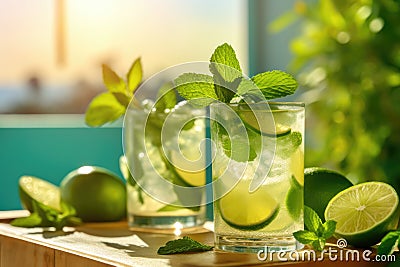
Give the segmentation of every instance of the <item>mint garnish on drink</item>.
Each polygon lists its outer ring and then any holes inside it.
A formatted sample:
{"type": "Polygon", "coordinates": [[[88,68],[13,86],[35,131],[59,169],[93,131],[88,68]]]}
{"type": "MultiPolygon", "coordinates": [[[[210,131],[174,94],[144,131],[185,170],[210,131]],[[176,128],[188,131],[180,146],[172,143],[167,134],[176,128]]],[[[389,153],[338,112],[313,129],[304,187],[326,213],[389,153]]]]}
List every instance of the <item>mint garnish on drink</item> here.
{"type": "Polygon", "coordinates": [[[161,255],[175,254],[179,253],[192,252],[200,252],[209,251],[213,249],[213,246],[209,246],[196,241],[191,238],[187,236],[184,236],[183,238],[175,240],[169,241],[163,246],[158,249],[157,253],[161,255]]]}
{"type": "Polygon", "coordinates": [[[251,95],[260,96],[261,91],[262,97],[266,100],[283,97],[293,94],[297,88],[297,82],[290,74],[277,70],[261,73],[254,76],[249,79],[243,76],[241,68],[235,52],[231,46],[226,43],[216,48],[211,58],[209,68],[212,76],[204,74],[190,73],[185,73],[179,76],[175,81],[179,94],[183,97],[187,99],[206,106],[215,100],[225,103],[237,103],[246,96],[251,95]]]}

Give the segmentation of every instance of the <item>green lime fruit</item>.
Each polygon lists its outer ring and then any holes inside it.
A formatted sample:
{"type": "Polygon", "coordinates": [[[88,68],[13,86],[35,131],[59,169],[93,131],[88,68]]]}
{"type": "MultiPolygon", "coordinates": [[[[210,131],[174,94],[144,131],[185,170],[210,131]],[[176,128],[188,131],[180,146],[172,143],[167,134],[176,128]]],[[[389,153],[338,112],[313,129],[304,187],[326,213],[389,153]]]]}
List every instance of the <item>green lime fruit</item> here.
{"type": "Polygon", "coordinates": [[[386,183],[380,182],[366,182],[351,187],[339,193],[330,200],[325,211],[325,216],[326,220],[333,220],[337,222],[335,233],[338,237],[345,238],[349,244],[359,247],[368,247],[376,244],[391,230],[395,230],[397,226],[399,218],[398,206],[399,202],[399,198],[394,188],[386,183]]]}
{"type": "Polygon", "coordinates": [[[111,172],[103,168],[90,166],[84,166],[69,173],[63,180],[60,185],[61,199],[75,208],[78,216],[85,222],[116,221],[120,220],[126,216],[126,192],[125,185],[119,177],[111,172]]]}
{"type": "Polygon", "coordinates": [[[323,168],[315,167],[310,168],[306,168],[304,171],[304,205],[309,207],[316,211],[316,212],[323,221],[325,209],[328,203],[336,194],[353,185],[346,177],[339,173],[335,171],[323,168]]]}
{"type": "Polygon", "coordinates": [[[46,181],[36,177],[30,176],[22,176],[19,180],[19,184],[18,184],[21,203],[23,207],[33,213],[33,207],[32,200],[33,200],[57,210],[61,210],[60,203],[60,191],[58,187],[46,181]]]}
{"type": "Polygon", "coordinates": [[[253,192],[249,193],[249,182],[240,182],[229,192],[218,201],[218,207],[222,218],[226,223],[235,228],[242,230],[258,230],[265,227],[274,220],[279,211],[279,205],[274,198],[269,195],[262,187],[253,192]]]}

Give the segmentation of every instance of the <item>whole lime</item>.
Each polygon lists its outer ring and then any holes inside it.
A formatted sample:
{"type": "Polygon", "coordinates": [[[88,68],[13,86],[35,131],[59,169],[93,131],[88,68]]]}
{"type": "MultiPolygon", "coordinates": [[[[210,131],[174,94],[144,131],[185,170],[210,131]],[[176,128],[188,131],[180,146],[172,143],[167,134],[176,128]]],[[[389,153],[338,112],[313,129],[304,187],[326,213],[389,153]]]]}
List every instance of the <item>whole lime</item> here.
{"type": "Polygon", "coordinates": [[[305,205],[315,210],[321,219],[324,220],[324,215],[325,209],[330,200],[338,193],[349,187],[353,185],[346,177],[336,171],[318,167],[312,167],[304,169],[304,205],[305,205]]]}
{"type": "Polygon", "coordinates": [[[86,222],[113,221],[118,221],[125,217],[126,213],[126,191],[124,183],[117,175],[103,168],[90,166],[84,166],[71,172],[62,180],[60,187],[61,199],[76,208],[77,216],[86,222]]]}

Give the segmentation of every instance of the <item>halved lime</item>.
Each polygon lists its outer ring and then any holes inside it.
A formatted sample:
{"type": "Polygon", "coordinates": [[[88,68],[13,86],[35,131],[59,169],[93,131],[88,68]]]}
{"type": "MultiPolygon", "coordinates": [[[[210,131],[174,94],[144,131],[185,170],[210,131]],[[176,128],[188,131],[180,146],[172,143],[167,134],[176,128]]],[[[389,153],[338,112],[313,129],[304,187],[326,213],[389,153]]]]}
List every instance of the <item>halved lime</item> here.
{"type": "Polygon", "coordinates": [[[251,193],[249,191],[249,182],[240,182],[228,193],[218,201],[218,207],[222,218],[226,223],[235,228],[243,230],[257,230],[263,228],[273,221],[279,211],[279,206],[275,199],[269,195],[269,193],[262,187],[251,193]]]}
{"type": "Polygon", "coordinates": [[[170,155],[171,163],[176,173],[184,182],[190,186],[201,186],[205,185],[206,179],[204,162],[200,160],[196,160],[197,157],[194,157],[192,162],[186,161],[191,159],[184,158],[186,160],[181,160],[182,156],[178,152],[173,150],[170,155]]]}
{"type": "Polygon", "coordinates": [[[299,148],[291,155],[290,160],[289,167],[291,172],[293,173],[292,178],[295,178],[294,180],[292,179],[291,182],[296,183],[303,188],[304,184],[304,155],[303,151],[299,148]]]}
{"type": "Polygon", "coordinates": [[[285,125],[276,122],[272,123],[272,117],[271,113],[268,113],[264,111],[257,112],[250,109],[246,109],[238,111],[238,115],[246,126],[248,128],[262,135],[272,137],[277,137],[284,136],[291,133],[291,128],[285,125]],[[265,116],[271,116],[270,118],[265,116]]]}
{"type": "Polygon", "coordinates": [[[382,182],[367,182],[361,184],[355,185],[339,193],[330,200],[325,211],[325,216],[326,220],[333,220],[337,222],[336,230],[335,232],[337,236],[345,238],[349,244],[360,247],[367,247],[378,243],[388,231],[396,229],[399,217],[398,208],[399,198],[394,188],[387,184],[382,182]]]}
{"type": "Polygon", "coordinates": [[[58,187],[46,181],[36,177],[30,176],[22,176],[19,180],[19,192],[21,203],[23,207],[33,213],[33,208],[32,199],[40,203],[48,206],[57,210],[61,210],[60,205],[60,191],[58,187]]]}

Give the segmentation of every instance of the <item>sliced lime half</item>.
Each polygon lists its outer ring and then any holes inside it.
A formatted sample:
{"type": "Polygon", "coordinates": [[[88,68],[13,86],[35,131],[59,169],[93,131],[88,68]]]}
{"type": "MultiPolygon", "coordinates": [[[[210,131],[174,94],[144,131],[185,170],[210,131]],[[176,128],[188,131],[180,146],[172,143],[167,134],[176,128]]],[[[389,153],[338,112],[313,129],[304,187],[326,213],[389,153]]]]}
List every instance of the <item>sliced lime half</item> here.
{"type": "Polygon", "coordinates": [[[251,193],[249,191],[249,182],[240,182],[228,193],[218,201],[218,207],[222,218],[226,223],[235,228],[243,230],[255,230],[262,229],[274,220],[279,211],[279,206],[275,199],[269,195],[264,188],[261,187],[257,190],[251,193]]]}
{"type": "Polygon", "coordinates": [[[30,176],[22,176],[19,180],[19,193],[21,201],[22,206],[29,211],[33,212],[32,199],[40,203],[61,211],[60,204],[60,191],[58,187],[46,181],[36,177],[30,176]]]}
{"type": "Polygon", "coordinates": [[[204,161],[198,160],[191,162],[187,161],[187,158],[181,161],[182,157],[178,151],[173,150],[170,155],[171,163],[176,173],[179,177],[181,179],[189,186],[201,186],[205,185],[206,179],[204,161]]]}
{"type": "Polygon", "coordinates": [[[245,109],[247,110],[242,110],[238,111],[238,115],[246,126],[248,128],[262,135],[272,137],[279,137],[284,136],[291,133],[291,128],[285,125],[278,123],[272,123],[272,116],[268,113],[264,111],[265,116],[271,116],[271,118],[263,118],[263,113],[255,111],[245,109]]]}
{"type": "Polygon", "coordinates": [[[367,247],[378,243],[381,239],[388,231],[396,229],[399,216],[397,211],[399,200],[398,196],[394,188],[387,184],[382,182],[367,182],[361,184],[355,185],[339,193],[330,200],[325,211],[325,216],[326,220],[333,220],[337,222],[337,225],[335,233],[339,236],[345,238],[349,244],[360,247],[367,247]]]}

